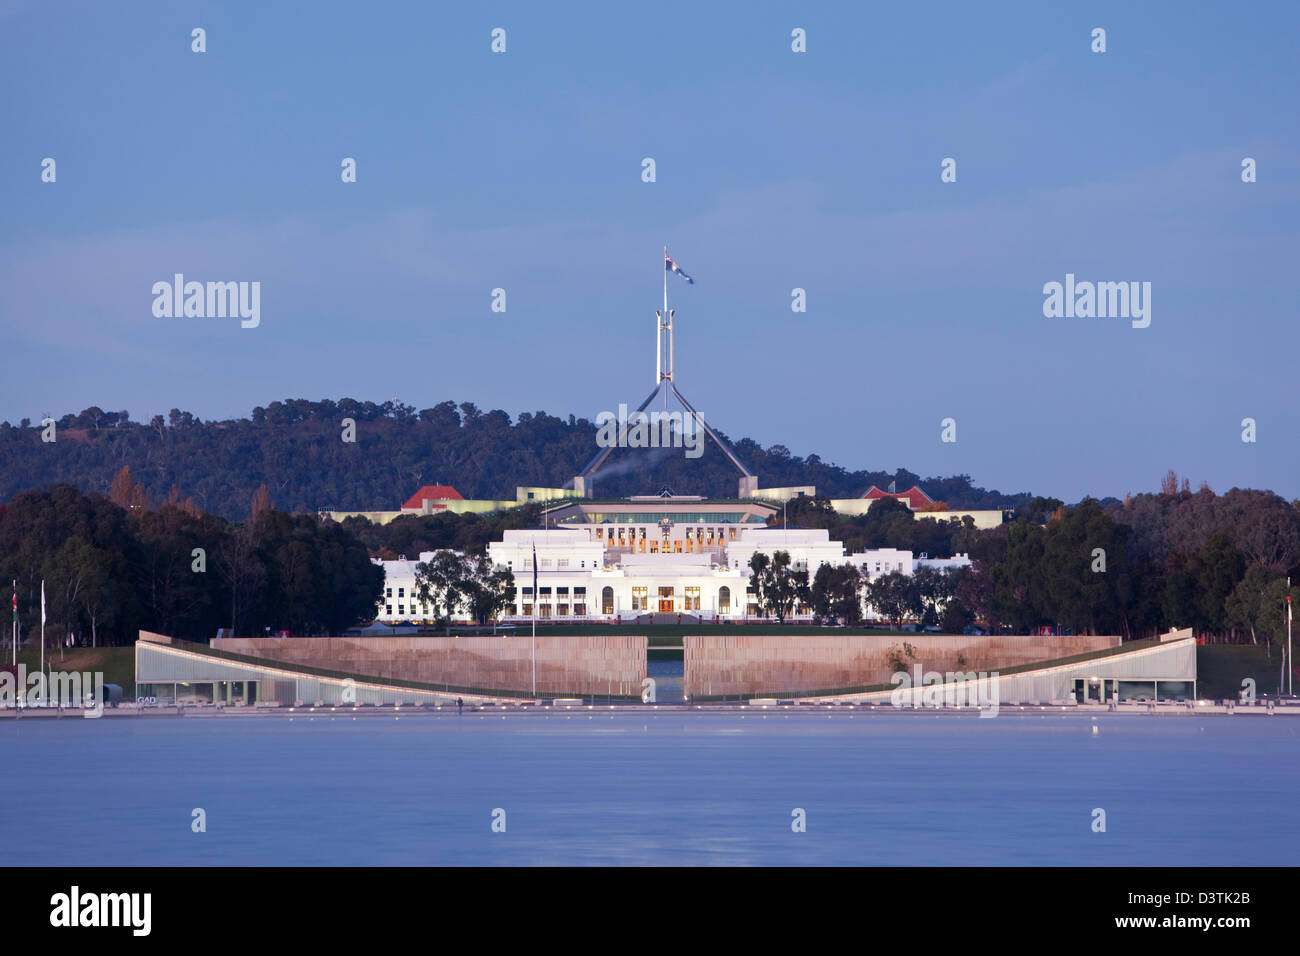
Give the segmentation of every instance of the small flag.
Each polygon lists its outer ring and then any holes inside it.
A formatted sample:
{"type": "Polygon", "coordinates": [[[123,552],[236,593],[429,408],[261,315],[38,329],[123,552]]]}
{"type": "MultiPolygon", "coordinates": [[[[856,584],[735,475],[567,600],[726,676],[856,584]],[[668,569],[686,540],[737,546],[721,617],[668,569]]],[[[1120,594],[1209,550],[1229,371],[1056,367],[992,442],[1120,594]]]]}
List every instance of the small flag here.
{"type": "Polygon", "coordinates": [[[665,251],[665,269],[678,275],[687,280],[689,284],[694,284],[694,280],[680,268],[670,256],[665,251]]]}
{"type": "Polygon", "coordinates": [[[534,618],[536,617],[538,596],[538,574],[536,549],[534,540],[532,547],[533,583],[532,595],[533,613],[534,618]]]}
{"type": "Polygon", "coordinates": [[[18,606],[16,588],[16,580],[14,580],[13,585],[12,612],[12,618],[14,623],[17,623],[18,619],[18,606]]]}
{"type": "Polygon", "coordinates": [[[43,627],[46,622],[45,591],[44,581],[42,578],[41,585],[41,623],[43,627]]]}

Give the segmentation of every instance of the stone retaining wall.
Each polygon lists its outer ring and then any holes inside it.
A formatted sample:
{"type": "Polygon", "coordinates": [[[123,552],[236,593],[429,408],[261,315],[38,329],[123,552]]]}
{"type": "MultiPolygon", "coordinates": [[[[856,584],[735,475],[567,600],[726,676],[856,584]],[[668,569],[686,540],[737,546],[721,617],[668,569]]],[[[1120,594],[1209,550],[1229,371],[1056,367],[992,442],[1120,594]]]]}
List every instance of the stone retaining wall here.
{"type": "Polygon", "coordinates": [[[924,671],[1001,671],[1010,667],[1107,649],[1121,644],[1120,636],[965,636],[920,634],[903,636],[826,634],[822,635],[717,635],[684,637],[684,692],[687,696],[804,693],[850,687],[888,684],[895,670],[895,659],[902,659],[910,673],[918,663],[924,671]]]}
{"type": "MultiPolygon", "coordinates": [[[[509,636],[408,637],[242,638],[214,639],[212,648],[280,662],[374,677],[491,690],[532,692],[532,647],[530,635],[509,636]]],[[[646,672],[647,637],[623,634],[591,636],[538,636],[536,642],[537,693],[554,695],[640,695],[646,672]]]]}

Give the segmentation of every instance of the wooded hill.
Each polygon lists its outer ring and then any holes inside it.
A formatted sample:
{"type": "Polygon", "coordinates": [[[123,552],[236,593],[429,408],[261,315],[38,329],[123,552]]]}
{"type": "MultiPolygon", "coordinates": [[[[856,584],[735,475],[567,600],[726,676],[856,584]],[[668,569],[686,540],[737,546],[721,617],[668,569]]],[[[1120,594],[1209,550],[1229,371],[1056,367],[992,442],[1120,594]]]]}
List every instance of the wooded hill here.
{"type": "MultiPolygon", "coordinates": [[[[22,491],[67,482],[85,491],[108,494],[114,477],[125,464],[152,503],[192,498],[200,510],[232,519],[248,517],[254,492],[265,483],[274,507],[291,513],[331,510],[395,510],[423,484],[450,484],[466,498],[514,498],[516,485],[565,487],[597,451],[595,424],[571,415],[565,420],[540,411],[512,417],[502,410],[483,412],[472,404],[447,402],[422,410],[391,401],[379,404],[344,398],[337,401],[288,400],[253,409],[250,418],[205,422],[177,408],[146,423],[133,422],[127,411],[107,412],[95,406],[55,421],[53,442],[43,442],[40,422],[0,423],[0,502],[22,491]],[[344,418],[355,420],[355,443],[343,441],[344,418]]],[[[851,471],[812,455],[801,459],[779,444],[764,448],[748,437],[735,441],[723,436],[766,487],[813,485],[827,497],[857,497],[873,484],[885,488],[892,480],[901,491],[915,484],[953,509],[1012,509],[1030,500],[1028,494],[1004,494],[973,486],[968,475],[924,478],[910,471],[851,471]]],[[[596,478],[596,494],[612,497],[657,493],[665,487],[679,493],[734,498],[738,486],[736,470],[709,441],[700,459],[687,459],[680,449],[616,449],[596,478]]]]}

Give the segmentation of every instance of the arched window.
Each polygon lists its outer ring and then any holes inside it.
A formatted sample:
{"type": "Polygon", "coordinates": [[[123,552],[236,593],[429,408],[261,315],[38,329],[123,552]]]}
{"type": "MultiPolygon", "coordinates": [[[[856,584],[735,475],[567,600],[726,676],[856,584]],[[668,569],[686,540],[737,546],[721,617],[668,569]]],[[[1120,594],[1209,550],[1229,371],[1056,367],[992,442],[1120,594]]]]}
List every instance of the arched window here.
{"type": "Polygon", "coordinates": [[[605,615],[613,615],[614,611],[614,602],[613,589],[609,586],[605,586],[602,590],[602,613],[605,615]]]}
{"type": "Polygon", "coordinates": [[[731,595],[729,587],[725,586],[720,588],[718,595],[718,610],[720,614],[725,614],[730,612],[731,595]]]}

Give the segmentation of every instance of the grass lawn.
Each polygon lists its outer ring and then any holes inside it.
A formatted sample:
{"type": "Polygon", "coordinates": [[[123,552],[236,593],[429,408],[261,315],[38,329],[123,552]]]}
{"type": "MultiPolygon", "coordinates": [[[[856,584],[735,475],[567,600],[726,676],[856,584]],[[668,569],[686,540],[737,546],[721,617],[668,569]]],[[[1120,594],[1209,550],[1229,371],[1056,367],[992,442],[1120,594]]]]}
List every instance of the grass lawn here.
{"type": "MultiPolygon", "coordinates": [[[[682,647],[684,635],[768,635],[791,636],[820,635],[865,635],[894,636],[914,640],[928,636],[933,636],[910,631],[892,631],[881,628],[829,628],[812,625],[746,624],[646,625],[621,624],[567,625],[538,626],[538,634],[542,636],[584,636],[617,634],[622,633],[647,636],[650,648],[682,647]]],[[[530,634],[529,625],[522,625],[515,628],[518,634],[530,634]]]]}
{"type": "MultiPolygon", "coordinates": [[[[103,672],[105,684],[118,684],[122,689],[124,698],[133,700],[135,672],[134,647],[69,648],[64,650],[61,658],[59,648],[47,646],[45,652],[46,669],[69,672],[103,672]]],[[[18,662],[27,666],[29,672],[37,671],[40,663],[40,648],[19,650],[18,662]]],[[[10,651],[6,650],[2,663],[9,664],[11,660],[10,651]]]]}
{"type": "Polygon", "coordinates": [[[1257,695],[1276,695],[1281,674],[1281,657],[1279,649],[1273,648],[1270,656],[1265,645],[1209,644],[1197,647],[1198,694],[1203,698],[1222,699],[1236,699],[1241,692],[1243,678],[1254,678],[1257,695]]]}

